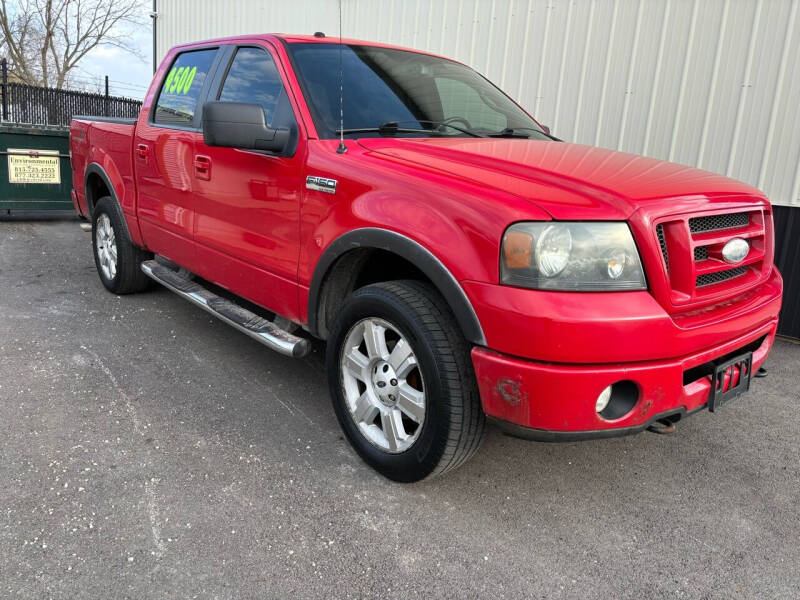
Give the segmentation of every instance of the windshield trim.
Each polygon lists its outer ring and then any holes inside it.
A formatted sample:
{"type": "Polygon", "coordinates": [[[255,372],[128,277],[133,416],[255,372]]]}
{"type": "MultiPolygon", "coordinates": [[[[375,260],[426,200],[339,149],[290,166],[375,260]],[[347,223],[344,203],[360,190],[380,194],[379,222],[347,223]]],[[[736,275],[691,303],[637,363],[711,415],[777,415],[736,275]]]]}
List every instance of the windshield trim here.
{"type": "MultiPolygon", "coordinates": [[[[295,78],[299,85],[305,103],[312,120],[318,139],[339,139],[338,130],[329,130],[311,99],[305,80],[296,62],[293,52],[293,46],[329,46],[338,49],[339,43],[305,41],[299,42],[289,42],[282,38],[278,38],[283,45],[294,74],[295,78]]],[[[531,120],[543,135],[547,135],[542,126],[528,111],[498,86],[482,74],[471,67],[457,60],[442,56],[400,47],[389,47],[378,44],[362,43],[345,43],[341,45],[349,48],[356,47],[384,49],[437,59],[451,63],[470,70],[487,83],[516,107],[531,120]]],[[[424,135],[424,129],[417,133],[399,134],[393,137],[437,138],[450,137],[454,138],[469,137],[465,134],[448,136],[438,135],[424,135]]],[[[357,139],[361,137],[376,137],[376,134],[364,134],[350,133],[348,139],[357,139]]]]}

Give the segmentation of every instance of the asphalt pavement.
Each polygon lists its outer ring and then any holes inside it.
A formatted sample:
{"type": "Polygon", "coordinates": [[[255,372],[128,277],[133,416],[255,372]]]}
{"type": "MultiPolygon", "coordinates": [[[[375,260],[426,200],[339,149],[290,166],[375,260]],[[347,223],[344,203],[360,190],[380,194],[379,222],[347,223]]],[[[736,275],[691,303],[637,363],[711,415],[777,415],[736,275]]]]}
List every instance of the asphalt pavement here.
{"type": "Polygon", "coordinates": [[[714,414],[702,412],[680,423],[674,436],[643,434],[626,438],[558,445],[522,442],[492,430],[474,459],[450,476],[412,485],[393,484],[365,466],[342,438],[330,405],[319,346],[309,358],[295,361],[272,352],[163,289],[119,298],[105,291],[95,272],[88,235],[74,221],[0,222],[0,598],[22,598],[277,598],[598,598],[799,599],[800,593],[800,345],[779,340],[768,360],[769,378],[754,380],[751,393],[714,414]]]}

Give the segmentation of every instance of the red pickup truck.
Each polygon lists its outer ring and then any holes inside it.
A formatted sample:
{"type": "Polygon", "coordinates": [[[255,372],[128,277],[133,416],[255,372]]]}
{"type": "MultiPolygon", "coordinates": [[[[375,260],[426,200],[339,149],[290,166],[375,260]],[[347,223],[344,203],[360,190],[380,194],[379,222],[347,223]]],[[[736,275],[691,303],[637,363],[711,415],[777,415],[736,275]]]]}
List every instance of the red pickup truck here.
{"type": "Polygon", "coordinates": [[[365,461],[392,480],[413,481],[455,469],[476,451],[488,420],[514,435],[542,441],[570,441],[674,428],[676,421],[705,407],[712,411],[746,391],[774,341],[783,283],[774,265],[771,204],[759,190],[725,177],[644,157],[560,141],[497,87],[467,66],[439,56],[374,43],[295,35],[253,35],[188,44],[171,49],[157,72],[137,120],[74,118],[70,137],[76,211],[92,223],[95,261],[101,281],[115,295],[143,291],[153,279],[266,345],[292,357],[306,354],[311,337],[327,340],[326,365],[334,410],[349,441],[365,461]]]}

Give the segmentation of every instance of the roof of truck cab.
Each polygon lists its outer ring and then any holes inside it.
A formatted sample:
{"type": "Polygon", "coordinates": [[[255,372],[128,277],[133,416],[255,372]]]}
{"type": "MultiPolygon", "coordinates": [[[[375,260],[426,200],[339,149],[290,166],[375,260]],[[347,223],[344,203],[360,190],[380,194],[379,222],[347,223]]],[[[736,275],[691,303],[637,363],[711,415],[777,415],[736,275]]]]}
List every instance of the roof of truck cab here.
{"type": "MultiPolygon", "coordinates": [[[[275,33],[270,35],[281,39],[287,43],[291,44],[298,43],[323,43],[340,44],[339,36],[317,37],[313,35],[291,34],[275,33]]],[[[365,45],[412,50],[409,48],[403,48],[391,45],[373,41],[351,39],[347,38],[343,38],[340,42],[344,44],[365,45]]]]}
{"type": "Polygon", "coordinates": [[[287,44],[313,43],[324,44],[336,44],[369,46],[406,51],[438,57],[457,62],[452,58],[421,50],[373,41],[344,38],[340,40],[339,36],[319,37],[312,35],[277,33],[266,33],[262,34],[256,34],[238,35],[191,42],[177,45],[173,48],[182,49],[216,44],[241,43],[250,40],[254,41],[271,39],[280,40],[287,44]]]}

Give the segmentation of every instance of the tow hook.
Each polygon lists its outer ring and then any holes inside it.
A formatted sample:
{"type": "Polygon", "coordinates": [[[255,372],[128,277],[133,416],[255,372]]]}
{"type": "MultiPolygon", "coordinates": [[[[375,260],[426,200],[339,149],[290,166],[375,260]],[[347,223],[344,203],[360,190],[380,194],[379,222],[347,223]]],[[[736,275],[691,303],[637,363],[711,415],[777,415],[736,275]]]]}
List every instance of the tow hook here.
{"type": "Polygon", "coordinates": [[[673,434],[676,430],[676,423],[668,419],[661,419],[652,423],[647,429],[649,431],[658,434],[664,435],[668,435],[673,434]]]}

